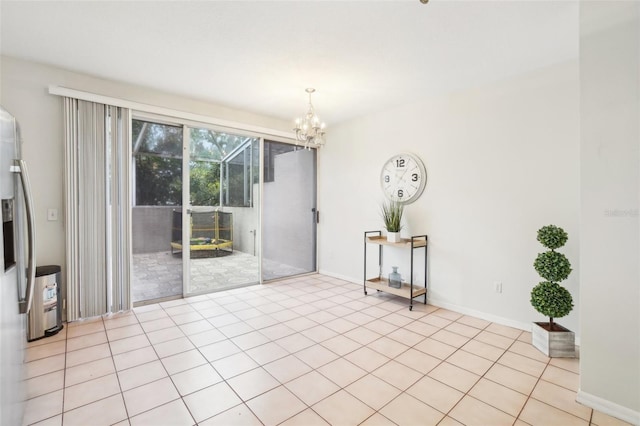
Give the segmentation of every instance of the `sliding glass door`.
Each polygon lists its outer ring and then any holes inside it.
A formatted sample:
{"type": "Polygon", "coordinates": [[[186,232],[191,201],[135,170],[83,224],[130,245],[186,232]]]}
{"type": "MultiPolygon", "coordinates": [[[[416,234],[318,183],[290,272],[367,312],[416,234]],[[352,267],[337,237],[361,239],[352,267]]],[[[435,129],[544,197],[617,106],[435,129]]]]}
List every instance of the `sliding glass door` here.
{"type": "Polygon", "coordinates": [[[259,138],[227,133],[204,128],[189,128],[188,132],[189,152],[187,168],[189,185],[188,197],[185,201],[188,224],[190,228],[190,243],[184,250],[191,252],[187,259],[188,266],[184,294],[189,295],[205,293],[259,283],[259,255],[256,249],[256,240],[259,218],[259,205],[256,200],[258,180],[256,156],[259,152],[259,138]]]}
{"type": "Polygon", "coordinates": [[[132,202],[133,280],[132,284],[133,302],[139,304],[233,288],[304,273],[316,272],[316,151],[281,142],[265,141],[255,135],[224,131],[188,123],[163,122],[159,119],[145,117],[133,119],[131,173],[134,196],[132,202]]]}
{"type": "Polygon", "coordinates": [[[318,215],[316,204],[316,150],[303,149],[294,145],[271,141],[264,141],[263,232],[262,279],[268,280],[286,277],[316,271],[316,226],[318,215]]]}
{"type": "Polygon", "coordinates": [[[132,279],[131,287],[133,304],[138,304],[151,300],[159,300],[181,296],[183,292],[182,278],[183,274],[183,264],[180,256],[181,248],[181,220],[183,191],[182,174],[183,130],[182,126],[133,119],[132,124],[132,152],[131,165],[132,187],[132,279]]]}

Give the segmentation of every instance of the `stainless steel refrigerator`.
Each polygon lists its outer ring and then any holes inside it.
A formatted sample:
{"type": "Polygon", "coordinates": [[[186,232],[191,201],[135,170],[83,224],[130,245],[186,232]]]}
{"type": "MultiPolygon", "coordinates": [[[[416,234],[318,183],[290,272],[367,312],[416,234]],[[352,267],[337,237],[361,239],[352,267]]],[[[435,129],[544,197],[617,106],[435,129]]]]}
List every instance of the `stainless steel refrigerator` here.
{"type": "Polygon", "coordinates": [[[25,404],[24,359],[27,338],[27,314],[30,308],[35,277],[35,233],[29,182],[25,163],[20,157],[20,137],[17,122],[4,108],[0,107],[0,196],[2,211],[2,235],[0,275],[0,425],[22,425],[25,404]]]}

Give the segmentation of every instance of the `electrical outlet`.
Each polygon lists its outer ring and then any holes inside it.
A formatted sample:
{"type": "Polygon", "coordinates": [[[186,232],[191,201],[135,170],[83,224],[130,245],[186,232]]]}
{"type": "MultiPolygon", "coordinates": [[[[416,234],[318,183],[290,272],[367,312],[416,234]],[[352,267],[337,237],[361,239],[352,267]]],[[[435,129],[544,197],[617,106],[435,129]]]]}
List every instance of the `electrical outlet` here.
{"type": "Polygon", "coordinates": [[[500,282],[494,282],[494,288],[496,293],[502,293],[502,283],[500,282]]]}

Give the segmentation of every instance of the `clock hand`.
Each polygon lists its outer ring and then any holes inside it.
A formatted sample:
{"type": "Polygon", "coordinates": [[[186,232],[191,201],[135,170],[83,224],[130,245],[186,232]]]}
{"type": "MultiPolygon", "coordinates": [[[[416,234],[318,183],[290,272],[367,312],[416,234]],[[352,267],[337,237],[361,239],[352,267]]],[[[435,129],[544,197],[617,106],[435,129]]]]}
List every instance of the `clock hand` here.
{"type": "MultiPolygon", "coordinates": [[[[399,177],[397,177],[397,179],[404,182],[404,177],[408,170],[408,166],[399,177]]],[[[397,171],[396,174],[397,175],[397,171]]]]}

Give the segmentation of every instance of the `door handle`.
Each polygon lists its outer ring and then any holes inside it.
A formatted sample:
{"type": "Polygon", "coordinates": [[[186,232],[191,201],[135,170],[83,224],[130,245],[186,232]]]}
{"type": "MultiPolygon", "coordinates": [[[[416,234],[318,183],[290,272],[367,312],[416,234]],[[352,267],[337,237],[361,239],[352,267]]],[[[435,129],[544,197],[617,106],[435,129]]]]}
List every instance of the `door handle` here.
{"type": "Polygon", "coordinates": [[[13,171],[19,174],[23,191],[27,221],[28,252],[27,271],[27,282],[24,300],[19,300],[19,305],[20,313],[27,313],[30,311],[33,297],[33,289],[35,282],[35,221],[33,213],[33,203],[30,184],[26,162],[23,160],[15,160],[16,166],[13,171]]]}

